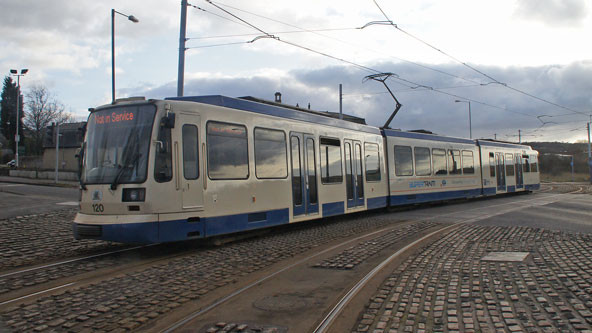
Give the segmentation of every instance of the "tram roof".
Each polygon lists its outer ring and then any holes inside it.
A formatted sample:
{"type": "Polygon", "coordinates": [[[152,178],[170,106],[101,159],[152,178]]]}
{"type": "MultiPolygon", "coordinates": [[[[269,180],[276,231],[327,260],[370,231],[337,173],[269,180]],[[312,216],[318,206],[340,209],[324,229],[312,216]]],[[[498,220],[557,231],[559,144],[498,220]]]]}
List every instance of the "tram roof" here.
{"type": "Polygon", "coordinates": [[[506,148],[525,149],[532,149],[529,145],[519,144],[507,142],[497,141],[491,140],[487,140],[479,139],[481,140],[477,140],[480,146],[489,146],[506,148]]]}
{"type": "Polygon", "coordinates": [[[196,102],[206,104],[263,114],[324,125],[376,134],[380,135],[380,130],[376,127],[345,120],[337,119],[333,116],[322,112],[303,109],[297,109],[293,107],[279,105],[275,103],[271,104],[242,98],[235,98],[219,95],[208,95],[206,96],[170,97],[165,100],[172,100],[196,102]]]}
{"type": "Polygon", "coordinates": [[[456,143],[460,143],[472,145],[476,145],[476,141],[474,140],[453,137],[443,136],[435,134],[423,133],[411,131],[404,131],[389,129],[383,129],[385,136],[390,137],[399,137],[415,139],[430,140],[435,141],[456,143]]]}

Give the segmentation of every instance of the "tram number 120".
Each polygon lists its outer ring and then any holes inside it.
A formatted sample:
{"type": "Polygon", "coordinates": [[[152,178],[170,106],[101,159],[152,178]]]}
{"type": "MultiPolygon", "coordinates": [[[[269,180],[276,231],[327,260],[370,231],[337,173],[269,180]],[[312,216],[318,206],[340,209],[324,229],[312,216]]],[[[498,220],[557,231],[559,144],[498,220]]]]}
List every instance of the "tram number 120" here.
{"type": "Polygon", "coordinates": [[[103,204],[93,204],[92,207],[94,212],[96,212],[100,213],[104,212],[104,208],[103,204]]]}

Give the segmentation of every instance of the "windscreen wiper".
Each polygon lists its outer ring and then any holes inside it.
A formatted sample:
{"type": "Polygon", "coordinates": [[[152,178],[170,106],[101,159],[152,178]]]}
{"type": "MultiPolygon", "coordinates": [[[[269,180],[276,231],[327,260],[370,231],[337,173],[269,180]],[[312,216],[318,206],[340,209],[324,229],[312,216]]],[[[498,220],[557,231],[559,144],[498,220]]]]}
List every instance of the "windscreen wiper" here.
{"type": "Polygon", "coordinates": [[[118,172],[114,180],[110,186],[111,191],[116,189],[120,179],[124,172],[124,171],[137,162],[141,154],[139,152],[135,152],[132,156],[131,158],[124,162],[124,164],[118,166],[118,172]]]}

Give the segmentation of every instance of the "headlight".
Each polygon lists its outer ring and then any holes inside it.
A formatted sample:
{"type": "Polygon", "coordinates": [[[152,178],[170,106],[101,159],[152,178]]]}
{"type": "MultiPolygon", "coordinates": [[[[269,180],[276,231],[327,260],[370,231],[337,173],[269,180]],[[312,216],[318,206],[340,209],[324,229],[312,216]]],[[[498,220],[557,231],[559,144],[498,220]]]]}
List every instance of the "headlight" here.
{"type": "Polygon", "coordinates": [[[125,202],[144,202],[145,200],[145,188],[125,188],[127,189],[123,189],[123,194],[122,201],[125,202]]]}

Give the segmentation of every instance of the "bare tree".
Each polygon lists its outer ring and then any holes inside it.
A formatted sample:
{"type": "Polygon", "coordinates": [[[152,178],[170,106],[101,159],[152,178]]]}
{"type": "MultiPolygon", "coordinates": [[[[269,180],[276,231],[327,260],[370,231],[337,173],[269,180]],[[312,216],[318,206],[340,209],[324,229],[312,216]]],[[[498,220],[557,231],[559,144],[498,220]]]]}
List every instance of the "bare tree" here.
{"type": "Polygon", "coordinates": [[[56,99],[52,93],[44,86],[40,85],[35,85],[26,93],[26,111],[24,123],[30,132],[33,143],[33,153],[37,155],[41,154],[43,149],[43,140],[46,129],[53,121],[59,124],[67,122],[72,119],[72,115],[64,111],[64,105],[56,99]]]}

